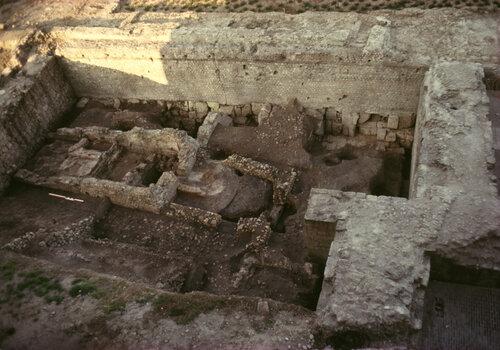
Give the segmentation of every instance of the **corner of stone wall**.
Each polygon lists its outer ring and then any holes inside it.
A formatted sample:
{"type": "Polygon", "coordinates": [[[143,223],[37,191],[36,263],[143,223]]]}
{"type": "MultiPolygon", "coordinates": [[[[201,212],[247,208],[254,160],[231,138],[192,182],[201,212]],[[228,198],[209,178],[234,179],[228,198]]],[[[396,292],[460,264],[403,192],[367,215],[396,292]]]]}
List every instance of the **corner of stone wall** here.
{"type": "Polygon", "coordinates": [[[0,156],[0,194],[9,184],[11,175],[22,166],[27,159],[36,151],[47,132],[60,121],[62,117],[71,107],[75,100],[73,89],[66,80],[55,58],[51,57],[39,57],[26,64],[18,75],[7,82],[2,89],[6,92],[0,96],[0,148],[2,152],[0,156]]]}

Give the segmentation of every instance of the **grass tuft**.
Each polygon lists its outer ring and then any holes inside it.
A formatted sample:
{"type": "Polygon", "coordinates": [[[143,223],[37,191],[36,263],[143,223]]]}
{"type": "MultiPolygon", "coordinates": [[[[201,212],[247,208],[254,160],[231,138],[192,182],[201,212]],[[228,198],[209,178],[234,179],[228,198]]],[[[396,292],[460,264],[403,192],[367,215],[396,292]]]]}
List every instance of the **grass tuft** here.
{"type": "Polygon", "coordinates": [[[97,296],[98,294],[98,290],[95,284],[87,280],[81,279],[76,279],[72,282],[72,286],[69,291],[69,295],[72,297],[87,295],[97,296]]]}

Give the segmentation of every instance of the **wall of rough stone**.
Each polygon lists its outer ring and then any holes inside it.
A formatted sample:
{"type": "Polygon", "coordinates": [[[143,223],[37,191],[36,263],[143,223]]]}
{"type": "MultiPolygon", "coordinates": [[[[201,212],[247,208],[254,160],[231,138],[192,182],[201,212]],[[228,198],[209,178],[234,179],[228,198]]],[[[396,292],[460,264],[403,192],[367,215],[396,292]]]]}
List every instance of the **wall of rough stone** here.
{"type": "Polygon", "coordinates": [[[4,92],[0,97],[0,193],[8,186],[10,177],[35,151],[44,137],[46,132],[58,122],[62,116],[72,105],[74,101],[73,89],[66,81],[55,59],[41,58],[25,65],[23,69],[23,74],[7,82],[2,88],[4,92]]]}
{"type": "Polygon", "coordinates": [[[494,269],[500,269],[500,202],[496,194],[496,179],[493,173],[495,162],[491,121],[488,119],[489,101],[483,81],[484,73],[482,65],[459,62],[443,62],[431,67],[424,81],[422,96],[418,114],[413,151],[410,199],[428,198],[445,203],[451,207],[443,218],[443,228],[439,238],[428,251],[454,260],[456,264],[494,269]]]}
{"type": "Polygon", "coordinates": [[[306,240],[308,250],[313,254],[319,251],[324,257],[325,247],[331,242],[327,258],[322,289],[316,310],[322,324],[337,329],[357,330],[368,334],[382,330],[402,334],[410,329],[417,330],[421,328],[424,295],[429,277],[431,255],[450,259],[454,265],[496,270],[500,270],[500,205],[491,170],[494,163],[491,123],[488,119],[488,100],[483,80],[483,67],[479,64],[459,62],[440,62],[430,67],[423,85],[413,148],[412,181],[410,199],[406,199],[318,189],[311,190],[306,217],[306,240]],[[325,235],[324,227],[329,227],[329,235],[325,235]]]}

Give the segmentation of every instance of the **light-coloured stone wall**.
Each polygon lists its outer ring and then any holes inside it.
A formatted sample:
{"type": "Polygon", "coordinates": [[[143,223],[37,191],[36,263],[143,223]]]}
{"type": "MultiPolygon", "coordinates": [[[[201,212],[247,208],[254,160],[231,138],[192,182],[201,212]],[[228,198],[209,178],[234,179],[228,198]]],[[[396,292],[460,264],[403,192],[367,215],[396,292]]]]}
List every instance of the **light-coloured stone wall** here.
{"type": "Polygon", "coordinates": [[[474,17],[465,11],[453,10],[420,11],[408,10],[397,13],[364,14],[350,13],[306,13],[299,15],[271,13],[220,14],[212,13],[197,14],[193,13],[178,14],[139,13],[123,18],[122,14],[111,15],[94,24],[90,21],[81,27],[53,27],[50,34],[57,47],[56,51],[78,95],[182,101],[213,101],[221,104],[240,105],[254,102],[284,104],[291,98],[297,98],[300,104],[309,108],[333,108],[337,111],[389,115],[407,115],[416,112],[422,80],[427,67],[434,61],[442,58],[484,62],[490,64],[498,63],[498,56],[494,48],[497,41],[494,16],[474,17]],[[450,38],[446,42],[439,38],[450,38]]]}
{"type": "Polygon", "coordinates": [[[500,269],[500,202],[497,197],[491,167],[494,162],[491,124],[488,120],[487,96],[483,81],[482,65],[459,62],[440,62],[430,68],[423,86],[413,153],[412,184],[410,199],[405,199],[317,189],[311,191],[306,218],[309,222],[308,240],[317,244],[309,245],[311,251],[326,243],[324,232],[317,223],[326,223],[335,228],[329,235],[334,238],[329,250],[317,312],[321,323],[336,330],[349,329],[374,334],[382,330],[399,334],[421,328],[424,292],[429,278],[429,253],[450,259],[454,264],[496,270],[500,269]]]}

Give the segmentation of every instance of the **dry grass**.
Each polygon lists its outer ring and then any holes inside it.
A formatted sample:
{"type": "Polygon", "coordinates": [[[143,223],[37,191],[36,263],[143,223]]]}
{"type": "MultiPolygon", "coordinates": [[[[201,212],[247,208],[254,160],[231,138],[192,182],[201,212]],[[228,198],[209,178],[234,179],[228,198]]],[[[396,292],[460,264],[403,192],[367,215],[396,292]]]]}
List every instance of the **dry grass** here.
{"type": "Polygon", "coordinates": [[[500,7],[500,1],[496,0],[124,0],[121,6],[121,11],[135,11],[139,10],[148,11],[172,11],[181,12],[186,11],[209,12],[243,12],[247,11],[262,12],[271,12],[273,11],[291,13],[299,13],[307,11],[340,11],[345,12],[350,11],[363,12],[381,9],[400,9],[412,7],[423,8],[435,8],[446,7],[461,8],[466,7],[480,10],[493,11],[500,7]]]}

